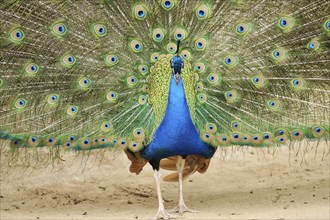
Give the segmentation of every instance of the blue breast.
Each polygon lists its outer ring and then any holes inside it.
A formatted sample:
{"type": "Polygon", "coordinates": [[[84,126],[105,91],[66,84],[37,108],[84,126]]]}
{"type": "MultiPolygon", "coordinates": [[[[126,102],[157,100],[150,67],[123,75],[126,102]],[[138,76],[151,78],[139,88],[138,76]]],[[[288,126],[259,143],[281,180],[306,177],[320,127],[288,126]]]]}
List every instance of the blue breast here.
{"type": "Polygon", "coordinates": [[[146,146],[142,152],[142,156],[148,159],[160,159],[178,155],[189,155],[194,154],[201,155],[207,158],[211,157],[215,152],[214,148],[201,140],[199,134],[191,120],[190,114],[186,100],[182,81],[181,79],[177,86],[173,75],[171,78],[168,103],[164,119],[161,123],[156,132],[153,141],[147,146],[146,146]]]}

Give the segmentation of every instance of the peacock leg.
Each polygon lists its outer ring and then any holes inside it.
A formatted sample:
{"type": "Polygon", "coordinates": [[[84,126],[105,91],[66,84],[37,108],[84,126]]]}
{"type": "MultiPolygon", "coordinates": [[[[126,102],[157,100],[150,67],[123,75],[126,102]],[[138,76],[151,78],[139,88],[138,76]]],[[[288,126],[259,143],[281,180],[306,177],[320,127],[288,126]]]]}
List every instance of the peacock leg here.
{"type": "Polygon", "coordinates": [[[177,160],[177,164],[176,164],[179,175],[179,200],[178,205],[170,212],[178,212],[181,214],[185,212],[197,213],[199,211],[189,209],[185,204],[183,198],[183,194],[182,177],[183,171],[185,164],[185,159],[183,159],[180,155],[177,160]]]}
{"type": "Polygon", "coordinates": [[[177,216],[171,215],[164,207],[163,201],[161,193],[160,184],[160,174],[159,170],[154,170],[154,176],[156,183],[157,189],[157,193],[159,205],[158,211],[154,219],[154,220],[162,218],[166,220],[173,219],[173,218],[177,218],[177,216]]]}

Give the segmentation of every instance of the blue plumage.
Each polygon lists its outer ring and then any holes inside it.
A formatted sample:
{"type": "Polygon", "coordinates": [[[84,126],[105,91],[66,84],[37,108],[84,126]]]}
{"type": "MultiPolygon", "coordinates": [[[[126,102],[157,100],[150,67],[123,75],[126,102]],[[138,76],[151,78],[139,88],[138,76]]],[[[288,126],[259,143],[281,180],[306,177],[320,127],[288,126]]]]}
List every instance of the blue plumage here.
{"type": "Polygon", "coordinates": [[[162,122],[156,132],[153,141],[147,146],[146,146],[142,152],[142,156],[148,159],[160,159],[178,155],[186,155],[197,154],[207,158],[211,158],[216,150],[200,139],[200,136],[191,119],[184,91],[184,86],[181,78],[177,86],[173,75],[172,75],[170,83],[169,98],[165,116],[162,122]]]}

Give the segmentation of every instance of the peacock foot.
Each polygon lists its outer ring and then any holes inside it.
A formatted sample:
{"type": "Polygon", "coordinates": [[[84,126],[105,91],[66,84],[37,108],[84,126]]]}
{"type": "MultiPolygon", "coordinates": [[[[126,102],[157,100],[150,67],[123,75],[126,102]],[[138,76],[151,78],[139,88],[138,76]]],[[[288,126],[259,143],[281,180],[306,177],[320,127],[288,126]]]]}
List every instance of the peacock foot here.
{"type": "Polygon", "coordinates": [[[160,206],[156,215],[154,219],[153,217],[153,220],[163,219],[166,220],[175,219],[178,217],[175,215],[173,215],[168,212],[164,207],[165,206],[160,206]]]}
{"type": "Polygon", "coordinates": [[[185,201],[179,201],[178,205],[173,209],[169,212],[174,213],[176,213],[177,212],[181,214],[185,213],[184,212],[196,213],[200,212],[196,210],[192,210],[187,207],[184,202],[185,201]]]}

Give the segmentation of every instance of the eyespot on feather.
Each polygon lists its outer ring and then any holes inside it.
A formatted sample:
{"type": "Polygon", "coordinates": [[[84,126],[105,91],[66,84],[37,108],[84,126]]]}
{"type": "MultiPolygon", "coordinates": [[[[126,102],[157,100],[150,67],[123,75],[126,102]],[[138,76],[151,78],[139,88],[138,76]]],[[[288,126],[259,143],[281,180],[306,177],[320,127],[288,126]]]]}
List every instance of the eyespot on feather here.
{"type": "Polygon", "coordinates": [[[133,14],[136,19],[140,20],[144,20],[147,16],[147,11],[144,5],[140,4],[138,4],[134,6],[133,10],[133,14]]]}
{"type": "Polygon", "coordinates": [[[32,76],[30,77],[36,76],[39,71],[40,68],[39,67],[36,63],[31,62],[25,65],[25,72],[27,76],[32,76]]]}
{"type": "Polygon", "coordinates": [[[52,34],[55,36],[60,38],[66,35],[67,33],[67,28],[63,21],[58,21],[56,22],[55,22],[51,25],[50,29],[52,34]]]}
{"type": "Polygon", "coordinates": [[[77,114],[78,112],[78,107],[73,105],[70,105],[67,109],[67,111],[66,111],[68,115],[73,116],[77,114]]]}
{"type": "Polygon", "coordinates": [[[22,98],[18,98],[15,102],[14,104],[17,109],[22,109],[26,107],[27,105],[27,100],[26,100],[22,98]]]}
{"type": "Polygon", "coordinates": [[[203,5],[205,4],[201,5],[198,8],[197,6],[196,12],[196,16],[198,19],[199,20],[205,20],[210,17],[210,7],[207,5],[203,5]]]}
{"type": "Polygon", "coordinates": [[[115,102],[117,100],[118,96],[117,92],[113,91],[109,91],[111,92],[108,92],[106,98],[107,96],[107,100],[111,102],[115,102]]]}
{"type": "Polygon", "coordinates": [[[10,37],[9,35],[10,40],[14,43],[20,43],[24,40],[25,36],[25,34],[21,28],[17,27],[10,31],[10,37]]]}
{"type": "Polygon", "coordinates": [[[134,39],[130,41],[130,46],[131,50],[135,53],[139,53],[142,52],[143,48],[143,45],[141,41],[139,40],[134,39]]]}
{"type": "Polygon", "coordinates": [[[47,103],[51,105],[54,105],[58,103],[59,101],[59,95],[55,94],[52,94],[48,95],[47,99],[47,103]]]}
{"type": "Polygon", "coordinates": [[[115,66],[117,64],[118,64],[119,61],[118,56],[112,53],[108,54],[107,54],[104,59],[106,65],[110,67],[115,66]]]}

